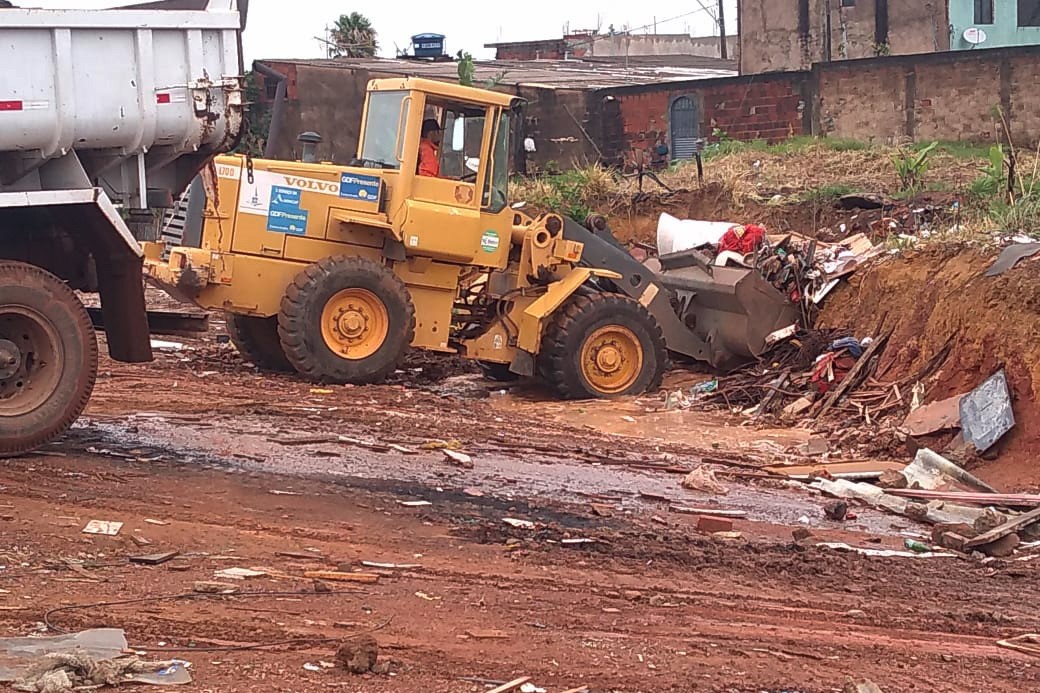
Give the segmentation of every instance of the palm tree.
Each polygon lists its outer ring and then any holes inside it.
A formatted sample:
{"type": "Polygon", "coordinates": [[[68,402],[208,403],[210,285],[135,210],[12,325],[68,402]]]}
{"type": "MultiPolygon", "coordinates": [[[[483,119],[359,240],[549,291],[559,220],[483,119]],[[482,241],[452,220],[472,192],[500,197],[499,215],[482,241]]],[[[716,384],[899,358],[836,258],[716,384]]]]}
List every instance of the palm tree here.
{"type": "Polygon", "coordinates": [[[378,47],[376,38],[377,34],[368,18],[356,11],[348,15],[340,15],[331,31],[330,57],[370,58],[376,55],[378,47]]]}

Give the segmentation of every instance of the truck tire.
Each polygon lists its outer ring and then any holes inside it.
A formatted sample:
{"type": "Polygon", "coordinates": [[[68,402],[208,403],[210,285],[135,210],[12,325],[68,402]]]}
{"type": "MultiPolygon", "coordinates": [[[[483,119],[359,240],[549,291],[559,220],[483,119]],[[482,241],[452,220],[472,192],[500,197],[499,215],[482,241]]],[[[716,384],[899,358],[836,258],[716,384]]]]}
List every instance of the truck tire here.
{"type": "Polygon", "coordinates": [[[97,374],[98,345],[90,318],[75,294],[63,281],[41,268],[21,262],[0,261],[0,456],[10,457],[36,449],[63,434],[82,413],[91,395],[97,374]]]}
{"type": "Polygon", "coordinates": [[[275,372],[293,372],[293,367],[286,357],[282,348],[278,331],[278,316],[265,318],[225,313],[227,330],[232,343],[244,359],[260,369],[275,372]]]}
{"type": "Polygon", "coordinates": [[[351,256],[334,256],[311,265],[298,275],[286,291],[278,318],[280,340],[287,360],[301,374],[315,381],[337,383],[365,384],[381,382],[397,368],[414,338],[415,324],[414,306],[404,283],[388,268],[369,259],[351,256]]]}
{"type": "Polygon", "coordinates": [[[667,353],[661,329],[651,314],[639,302],[624,296],[606,293],[572,297],[556,314],[544,334],[539,361],[541,375],[561,397],[568,399],[605,398],[639,394],[659,388],[667,363],[667,353]]]}

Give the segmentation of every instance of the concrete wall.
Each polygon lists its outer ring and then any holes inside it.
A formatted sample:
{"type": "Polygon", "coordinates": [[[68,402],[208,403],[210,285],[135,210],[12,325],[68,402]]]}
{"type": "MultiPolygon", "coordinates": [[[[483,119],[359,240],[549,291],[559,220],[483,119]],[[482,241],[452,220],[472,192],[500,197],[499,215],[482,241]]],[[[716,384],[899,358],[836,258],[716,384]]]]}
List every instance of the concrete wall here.
{"type": "Polygon", "coordinates": [[[995,113],[998,106],[1005,115],[1016,144],[1033,147],[1040,138],[1040,93],[1034,88],[1040,78],[1040,46],[949,53],[817,65],[814,69],[815,114],[813,133],[889,143],[905,141],[951,140],[989,142],[1004,138],[1003,127],[995,113]]]}
{"type": "Polygon", "coordinates": [[[774,71],[807,70],[813,63],[870,57],[887,54],[898,55],[943,51],[949,48],[948,22],[945,0],[847,0],[855,4],[844,6],[842,0],[740,0],[740,70],[743,75],[774,71]]]}
{"type": "MultiPolygon", "coordinates": [[[[720,37],[693,37],[686,35],[659,35],[621,35],[597,37],[592,44],[590,55],[596,57],[653,56],[691,55],[706,57],[720,57],[720,37]]],[[[727,41],[728,58],[732,60],[737,58],[738,41],[736,36],[728,36],[727,41]]]]}
{"type": "MultiPolygon", "coordinates": [[[[718,37],[693,37],[683,34],[649,34],[623,35],[577,35],[552,40],[491,44],[496,50],[496,60],[561,60],[567,57],[622,57],[627,55],[637,57],[687,55],[710,57],[720,57],[720,42],[718,37]]],[[[736,59],[740,43],[735,35],[727,38],[728,59],[736,59]]]]}
{"type": "MultiPolygon", "coordinates": [[[[356,155],[367,84],[370,79],[403,76],[354,68],[350,69],[268,61],[267,65],[287,76],[289,81],[284,122],[275,143],[275,158],[296,159],[298,154],[297,136],[304,131],[318,132],[324,139],[318,150],[321,159],[347,165],[356,155]]],[[[588,123],[587,92],[583,90],[554,90],[521,87],[505,89],[528,101],[513,133],[520,153],[525,137],[533,138],[538,150],[533,154],[519,157],[516,164],[522,171],[526,166],[537,170],[553,163],[563,168],[599,160],[599,153],[593,139],[581,131],[588,123]]]]}
{"type": "Polygon", "coordinates": [[[971,27],[977,27],[984,31],[987,38],[979,47],[986,48],[1040,44],[1040,26],[1019,26],[1019,0],[993,0],[993,24],[975,23],[975,0],[949,0],[949,9],[951,32],[951,48],[955,50],[969,50],[976,47],[964,40],[963,34],[965,30],[971,27]]]}
{"type": "Polygon", "coordinates": [[[356,156],[361,120],[367,85],[373,75],[364,70],[353,70],[286,63],[267,62],[266,64],[289,77],[285,118],[275,145],[275,158],[297,159],[298,149],[296,139],[300,133],[308,131],[318,132],[324,139],[317,152],[322,159],[345,165],[356,156]]]}

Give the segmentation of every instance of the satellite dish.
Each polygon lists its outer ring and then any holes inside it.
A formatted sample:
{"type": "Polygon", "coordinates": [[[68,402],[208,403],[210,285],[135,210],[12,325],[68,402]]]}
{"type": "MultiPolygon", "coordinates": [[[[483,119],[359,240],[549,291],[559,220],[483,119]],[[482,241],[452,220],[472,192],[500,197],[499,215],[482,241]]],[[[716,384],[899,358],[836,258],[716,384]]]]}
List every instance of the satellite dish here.
{"type": "Polygon", "coordinates": [[[973,45],[978,45],[983,43],[987,40],[987,35],[983,29],[975,27],[969,27],[963,32],[963,37],[966,42],[973,45]]]}

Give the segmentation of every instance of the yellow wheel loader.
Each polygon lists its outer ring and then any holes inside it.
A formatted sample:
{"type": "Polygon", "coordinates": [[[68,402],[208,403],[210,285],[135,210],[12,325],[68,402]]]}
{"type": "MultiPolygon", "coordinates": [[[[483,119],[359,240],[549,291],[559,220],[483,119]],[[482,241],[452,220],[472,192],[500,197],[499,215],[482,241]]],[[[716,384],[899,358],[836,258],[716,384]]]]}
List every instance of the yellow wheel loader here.
{"type": "Polygon", "coordinates": [[[520,105],[511,95],[413,78],[373,80],[368,86],[357,159],[350,165],[219,156],[203,175],[206,199],[201,247],[176,247],[146,246],[146,274],[160,286],[203,307],[226,312],[230,337],[246,359],[265,369],[295,371],[317,382],[375,384],[394,371],[410,346],[478,360],[488,377],[499,380],[539,374],[566,399],[632,395],[659,387],[670,351],[722,367],[753,359],[764,351],[766,334],[797,321],[796,310],[754,271],[714,268],[694,252],[668,256],[658,272],[638,262],[616,242],[601,218],[581,224],[552,212],[533,218],[508,204],[511,122],[520,105]],[[443,138],[438,147],[422,141],[429,119],[435,119],[443,138]],[[433,152],[436,166],[419,159],[433,152]]]}

